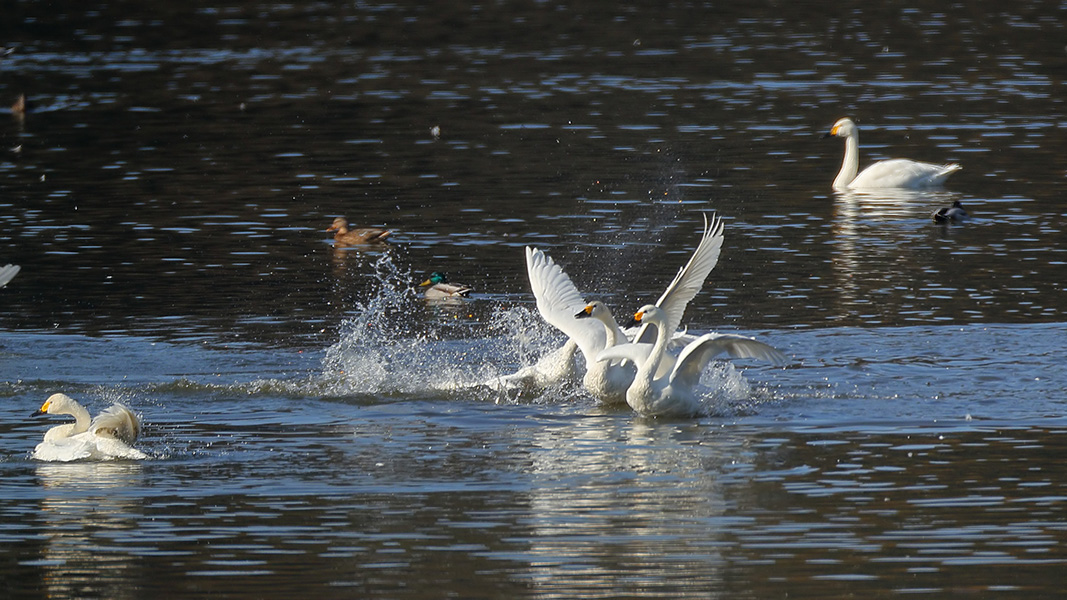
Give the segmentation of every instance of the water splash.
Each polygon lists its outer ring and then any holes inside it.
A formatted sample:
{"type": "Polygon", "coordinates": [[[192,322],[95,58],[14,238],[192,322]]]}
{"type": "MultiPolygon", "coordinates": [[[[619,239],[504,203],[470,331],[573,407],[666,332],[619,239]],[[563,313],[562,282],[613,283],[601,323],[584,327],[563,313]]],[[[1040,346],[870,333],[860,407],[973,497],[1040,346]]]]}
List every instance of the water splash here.
{"type": "MultiPolygon", "coordinates": [[[[369,297],[354,303],[353,316],[342,323],[339,339],[325,351],[321,373],[307,381],[293,382],[302,392],[350,398],[375,403],[391,398],[430,397],[505,402],[565,402],[589,398],[575,381],[560,382],[547,389],[522,389],[504,390],[487,383],[531,365],[563,345],[566,337],[546,323],[530,306],[509,306],[494,311],[485,323],[458,336],[448,321],[426,319],[426,304],[410,284],[413,276],[385,253],[374,264],[375,287],[369,297]]],[[[709,414],[733,413],[738,405],[751,401],[753,391],[741,373],[727,361],[707,370],[702,380],[709,414]]]]}
{"type": "Polygon", "coordinates": [[[481,399],[491,399],[496,392],[480,384],[513,368],[530,363],[549,345],[552,335],[547,324],[537,324],[536,316],[524,308],[507,308],[495,312],[486,328],[487,337],[455,339],[448,323],[426,319],[426,305],[410,284],[413,279],[410,273],[395,263],[390,255],[384,254],[374,264],[374,273],[377,283],[370,297],[355,304],[354,316],[342,323],[340,339],[327,349],[322,362],[321,391],[329,395],[365,397],[369,400],[378,400],[382,397],[450,393],[472,394],[481,399]]]}

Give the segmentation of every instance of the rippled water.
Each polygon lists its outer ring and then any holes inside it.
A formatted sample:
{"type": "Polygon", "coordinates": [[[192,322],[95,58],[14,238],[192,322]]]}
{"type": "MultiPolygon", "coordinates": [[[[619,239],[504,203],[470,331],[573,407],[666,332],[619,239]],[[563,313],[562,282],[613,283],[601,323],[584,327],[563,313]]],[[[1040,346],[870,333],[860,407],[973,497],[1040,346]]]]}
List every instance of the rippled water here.
{"type": "Polygon", "coordinates": [[[0,100],[26,95],[31,112],[0,119],[0,261],[24,269],[0,294],[0,585],[10,597],[464,597],[1051,597],[1060,593],[1067,530],[1063,445],[1064,252],[1064,5],[1053,2],[887,5],[617,6],[611,3],[435,6],[353,3],[104,4],[18,2],[0,25],[0,100]],[[475,384],[529,363],[560,341],[536,316],[523,269],[523,245],[545,248],[584,290],[625,312],[658,295],[692,249],[704,210],[720,212],[727,226],[723,257],[685,316],[690,328],[753,334],[791,355],[787,369],[746,361],[719,364],[706,373],[707,415],[691,420],[651,420],[597,404],[572,387],[509,396],[475,384]],[[96,410],[121,400],[144,417],[144,462],[47,464],[29,458],[49,423],[27,417],[54,391],[66,391],[96,410]],[[845,114],[861,125],[861,162],[896,156],[964,165],[942,192],[836,193],[830,190],[843,147],[819,136],[845,114]],[[324,229],[335,216],[395,230],[387,247],[334,250],[324,229]],[[434,269],[477,288],[463,304],[427,304],[410,287],[434,269]],[[958,199],[975,218],[962,226],[935,226],[929,214],[958,199]]]}

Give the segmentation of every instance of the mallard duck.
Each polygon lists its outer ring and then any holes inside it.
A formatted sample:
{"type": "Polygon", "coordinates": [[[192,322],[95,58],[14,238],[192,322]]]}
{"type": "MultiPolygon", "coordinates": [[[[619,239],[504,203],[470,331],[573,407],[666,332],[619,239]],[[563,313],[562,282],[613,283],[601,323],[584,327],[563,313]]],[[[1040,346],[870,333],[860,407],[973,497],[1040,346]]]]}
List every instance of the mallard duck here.
{"type": "Polygon", "coordinates": [[[446,277],[443,273],[435,271],[430,274],[429,278],[421,283],[419,287],[426,287],[424,294],[425,298],[433,299],[463,297],[467,297],[472,292],[472,288],[466,285],[449,283],[446,277]]]}
{"type": "Polygon", "coordinates": [[[65,394],[57,393],[49,397],[38,411],[34,412],[31,416],[64,414],[74,416],[75,422],[53,427],[45,433],[43,441],[35,447],[33,458],[45,461],[70,461],[82,459],[104,460],[113,459],[146,459],[147,455],[132,447],[140,432],[140,421],[134,413],[120,404],[114,404],[91,420],[88,411],[76,401],[65,394]]]}
{"type": "Polygon", "coordinates": [[[967,220],[969,216],[962,206],[960,201],[956,199],[951,207],[941,208],[933,213],[933,220],[938,223],[961,222],[967,220]]]}
{"type": "Polygon", "coordinates": [[[334,218],[332,226],[325,231],[329,232],[335,232],[334,237],[335,243],[343,245],[351,245],[382,242],[392,233],[387,230],[376,228],[363,228],[349,229],[349,225],[346,219],[342,217],[334,218]]]}
{"type": "Polygon", "coordinates": [[[957,164],[935,164],[903,159],[892,159],[875,162],[859,173],[859,159],[858,128],[851,119],[843,118],[836,122],[832,128],[824,137],[845,137],[845,153],[841,168],[833,183],[833,188],[837,190],[864,188],[924,188],[940,186],[949,175],[962,168],[957,164]]]}
{"type": "Polygon", "coordinates": [[[20,94],[15,101],[11,106],[11,112],[13,115],[20,116],[24,115],[27,111],[27,105],[26,98],[24,94],[20,94]]]}

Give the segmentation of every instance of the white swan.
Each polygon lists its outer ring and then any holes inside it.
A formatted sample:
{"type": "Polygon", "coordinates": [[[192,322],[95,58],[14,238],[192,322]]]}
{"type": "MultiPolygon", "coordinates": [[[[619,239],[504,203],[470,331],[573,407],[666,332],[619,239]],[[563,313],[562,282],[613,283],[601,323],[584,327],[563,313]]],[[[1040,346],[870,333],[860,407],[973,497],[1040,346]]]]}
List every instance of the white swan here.
{"type": "Polygon", "coordinates": [[[837,190],[865,188],[923,188],[940,186],[949,175],[962,168],[957,164],[935,164],[915,161],[907,159],[892,159],[875,162],[859,173],[859,147],[857,126],[849,118],[842,118],[836,122],[832,128],[824,137],[845,137],[845,153],[841,168],[833,183],[833,188],[837,190]]]}
{"type": "Polygon", "coordinates": [[[724,353],[735,358],[757,358],[779,364],[786,363],[786,357],[778,350],[764,343],[739,335],[708,333],[688,344],[676,358],[666,353],[669,340],[666,311],[653,305],[645,305],[633,316],[638,322],[654,324],[657,328],[656,342],[650,346],[644,343],[618,345],[602,351],[598,357],[599,361],[630,360],[638,365],[636,374],[625,395],[627,404],[638,413],[648,416],[690,416],[700,413],[702,406],[700,398],[695,389],[706,366],[718,355],[724,353]]]}
{"type": "Polygon", "coordinates": [[[46,432],[43,441],[34,449],[33,458],[45,461],[70,461],[84,459],[102,460],[115,459],[146,459],[147,455],[132,447],[140,432],[140,422],[136,415],[125,406],[114,404],[91,420],[88,411],[77,402],[65,394],[57,393],[49,397],[38,411],[34,412],[32,416],[47,414],[63,414],[75,416],[75,423],[55,426],[46,432]]]}
{"type": "Polygon", "coordinates": [[[19,265],[8,264],[0,268],[0,287],[4,287],[9,282],[18,274],[21,269],[19,265]]]}
{"type": "MultiPolygon", "coordinates": [[[[626,361],[598,361],[597,357],[604,348],[629,342],[630,338],[617,324],[607,306],[600,302],[587,303],[567,275],[553,260],[538,249],[527,247],[526,252],[528,274],[539,311],[546,321],[567,335],[570,342],[575,342],[586,360],[586,371],[582,381],[586,390],[603,403],[622,403],[636,371],[634,364],[626,361]]],[[[683,266],[656,303],[664,312],[665,320],[659,326],[664,328],[669,339],[675,335],[685,336],[676,332],[687,304],[699,291],[717,262],[723,241],[723,222],[715,215],[709,222],[705,214],[705,227],[701,240],[687,264],[683,266]]],[[[637,341],[651,340],[656,333],[645,325],[632,337],[637,341]]]]}

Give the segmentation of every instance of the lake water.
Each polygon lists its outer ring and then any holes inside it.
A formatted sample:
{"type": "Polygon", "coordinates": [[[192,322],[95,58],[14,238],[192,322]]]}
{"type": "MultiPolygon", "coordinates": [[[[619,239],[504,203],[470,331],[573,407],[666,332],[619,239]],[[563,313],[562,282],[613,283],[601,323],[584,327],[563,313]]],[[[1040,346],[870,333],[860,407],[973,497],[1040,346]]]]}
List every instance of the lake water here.
{"type": "Polygon", "coordinates": [[[0,100],[26,95],[30,112],[0,117],[0,262],[23,266],[0,295],[0,584],[11,598],[257,597],[262,598],[647,598],[1052,597],[1061,594],[1067,555],[1067,381],[1064,377],[1067,137],[1067,4],[1052,2],[762,4],[729,6],[543,2],[416,6],[364,3],[87,3],[13,3],[0,26],[0,100]],[[572,386],[508,395],[475,384],[530,363],[562,341],[537,315],[524,270],[523,246],[539,246],[561,263],[587,297],[605,300],[621,315],[657,297],[692,250],[706,211],[727,223],[722,257],[684,319],[691,330],[753,335],[790,355],[786,368],[742,360],[715,364],[705,375],[707,413],[694,419],[647,419],[627,409],[603,407],[572,386]],[[119,400],[142,416],[144,461],[46,464],[29,456],[53,420],[28,416],[58,390],[98,411],[119,400]],[[844,144],[819,137],[846,114],[860,123],[861,162],[897,156],[964,165],[941,192],[836,193],[831,190],[844,144]],[[387,246],[336,250],[324,230],[336,216],[394,230],[387,246]],[[434,269],[477,289],[470,300],[452,304],[427,304],[412,287],[434,269]],[[975,219],[962,225],[936,226],[929,215],[959,199],[975,219]]]}

